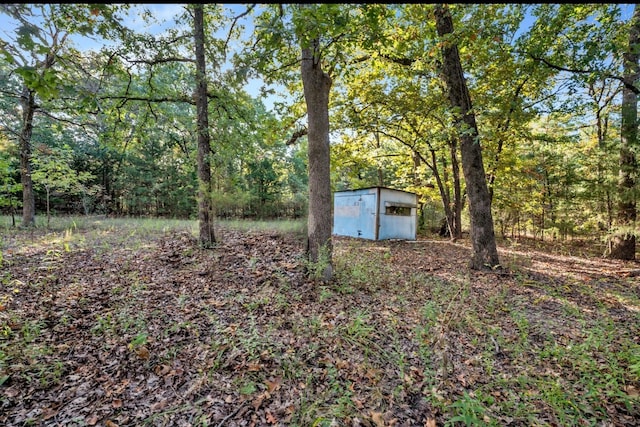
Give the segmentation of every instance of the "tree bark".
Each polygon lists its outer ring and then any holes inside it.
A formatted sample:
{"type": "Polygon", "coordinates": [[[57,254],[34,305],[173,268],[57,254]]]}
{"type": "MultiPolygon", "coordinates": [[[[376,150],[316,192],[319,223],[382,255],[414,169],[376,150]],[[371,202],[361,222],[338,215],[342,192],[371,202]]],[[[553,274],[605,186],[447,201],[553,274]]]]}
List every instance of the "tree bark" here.
{"type": "Polygon", "coordinates": [[[439,4],[435,7],[435,16],[438,35],[441,39],[443,59],[442,71],[448,90],[450,102],[453,108],[459,109],[457,124],[460,135],[460,146],[463,172],[465,179],[470,211],[471,227],[470,231],[473,253],[469,266],[473,269],[485,269],[499,266],[499,261],[496,244],[491,209],[491,204],[482,157],[478,131],[469,93],[464,77],[459,56],[457,45],[446,37],[453,33],[453,22],[447,7],[439,4]]]}
{"type": "Polygon", "coordinates": [[[301,73],[308,118],[309,203],[307,249],[309,260],[314,263],[323,262],[322,280],[328,281],[332,275],[332,243],[331,239],[332,225],[332,218],[331,213],[332,203],[330,183],[330,159],[329,116],[328,112],[329,96],[332,80],[323,70],[320,62],[319,40],[315,39],[311,42],[311,46],[302,46],[301,73]]]}
{"type": "Polygon", "coordinates": [[[636,205],[636,198],[634,191],[636,186],[637,164],[635,153],[638,143],[638,121],[637,106],[638,100],[637,95],[628,85],[635,85],[638,80],[639,70],[639,59],[638,48],[640,44],[640,11],[636,5],[634,12],[630,29],[628,51],[623,53],[624,79],[627,84],[623,86],[622,93],[621,120],[621,136],[619,170],[618,189],[619,197],[616,229],[611,240],[609,258],[631,260],[635,259],[636,244],[635,223],[637,214],[636,205]]]}
{"type": "Polygon", "coordinates": [[[210,152],[211,153],[208,113],[208,106],[204,41],[204,9],[203,4],[194,4],[194,36],[196,63],[196,85],[197,128],[198,142],[197,160],[199,187],[198,191],[199,242],[202,247],[209,248],[213,247],[216,242],[213,223],[214,219],[212,201],[210,152]]]}
{"type": "Polygon", "coordinates": [[[22,225],[25,227],[30,227],[35,225],[35,198],[33,188],[33,183],[31,173],[31,141],[33,130],[33,121],[35,109],[35,96],[34,92],[25,86],[22,93],[21,103],[23,112],[22,123],[22,129],[20,135],[20,161],[21,181],[23,189],[23,206],[22,225]]]}

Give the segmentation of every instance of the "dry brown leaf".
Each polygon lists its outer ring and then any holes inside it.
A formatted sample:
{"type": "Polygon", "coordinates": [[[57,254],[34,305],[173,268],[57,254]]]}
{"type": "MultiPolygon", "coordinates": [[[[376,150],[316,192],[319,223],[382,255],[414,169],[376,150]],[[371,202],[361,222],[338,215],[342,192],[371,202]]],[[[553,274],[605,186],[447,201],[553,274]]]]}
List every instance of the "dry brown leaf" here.
{"type": "Polygon", "coordinates": [[[376,426],[377,427],[385,427],[385,422],[383,417],[383,413],[371,411],[371,413],[370,417],[376,426]]]}
{"type": "Polygon", "coordinates": [[[4,393],[7,397],[12,398],[20,394],[20,392],[17,388],[13,387],[9,387],[11,388],[6,389],[4,393]]]}
{"type": "Polygon", "coordinates": [[[271,412],[267,410],[266,413],[266,421],[270,424],[277,424],[278,422],[278,420],[271,412]]]}
{"type": "Polygon", "coordinates": [[[436,420],[433,418],[428,418],[425,423],[424,427],[436,427],[436,420]]]}
{"type": "Polygon", "coordinates": [[[118,424],[115,423],[110,420],[107,420],[105,423],[105,427],[119,427],[118,424]]]}
{"type": "Polygon", "coordinates": [[[148,349],[144,346],[143,346],[136,348],[136,352],[137,356],[144,360],[148,360],[150,357],[150,353],[148,349]]]}
{"type": "Polygon", "coordinates": [[[154,372],[159,376],[163,376],[171,372],[171,370],[170,366],[163,364],[162,365],[158,365],[154,368],[154,372]]]}
{"type": "Polygon", "coordinates": [[[85,423],[90,426],[96,425],[98,423],[99,419],[98,415],[96,414],[92,414],[89,418],[85,419],[85,423]]]}
{"type": "Polygon", "coordinates": [[[42,417],[45,421],[54,417],[58,414],[58,411],[56,409],[52,408],[46,408],[43,410],[42,417]]]}
{"type": "Polygon", "coordinates": [[[116,408],[121,408],[123,405],[123,401],[120,399],[115,399],[112,403],[112,407],[118,409],[116,408]]]}
{"type": "Polygon", "coordinates": [[[362,400],[357,399],[356,397],[352,397],[352,401],[356,406],[357,409],[362,409],[364,408],[364,404],[363,404],[362,400]]]}
{"type": "Polygon", "coordinates": [[[257,372],[262,370],[263,365],[258,363],[250,363],[246,366],[248,366],[248,371],[251,372],[257,372]]]}
{"type": "Polygon", "coordinates": [[[257,411],[259,409],[263,402],[265,397],[264,395],[259,395],[258,397],[253,400],[252,404],[253,408],[257,411]]]}
{"type": "Polygon", "coordinates": [[[624,391],[631,397],[640,397],[640,390],[639,390],[635,387],[631,385],[628,385],[624,387],[624,391]]]}
{"type": "Polygon", "coordinates": [[[268,380],[265,382],[267,386],[267,392],[272,393],[280,388],[282,382],[282,378],[281,377],[277,377],[272,381],[268,380]]]}

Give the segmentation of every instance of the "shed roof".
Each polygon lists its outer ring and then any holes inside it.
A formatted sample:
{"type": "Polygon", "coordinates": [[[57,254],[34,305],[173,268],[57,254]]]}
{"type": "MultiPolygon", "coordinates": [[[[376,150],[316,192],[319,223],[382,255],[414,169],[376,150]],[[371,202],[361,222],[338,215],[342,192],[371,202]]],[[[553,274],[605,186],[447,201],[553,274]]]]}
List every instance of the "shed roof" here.
{"type": "Polygon", "coordinates": [[[382,186],[372,186],[368,187],[365,187],[356,189],[342,190],[335,191],[334,193],[348,192],[352,192],[364,190],[377,189],[382,189],[394,191],[402,192],[415,195],[416,193],[411,192],[404,190],[396,189],[388,187],[382,186]]]}

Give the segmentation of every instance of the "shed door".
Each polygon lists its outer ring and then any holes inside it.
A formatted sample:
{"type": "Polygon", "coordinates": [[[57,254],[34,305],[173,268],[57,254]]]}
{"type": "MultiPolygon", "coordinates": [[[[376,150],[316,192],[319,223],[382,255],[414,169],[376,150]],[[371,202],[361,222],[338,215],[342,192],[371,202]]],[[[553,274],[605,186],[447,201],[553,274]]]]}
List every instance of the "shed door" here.
{"type": "Polygon", "coordinates": [[[346,236],[375,240],[376,214],[376,197],[372,194],[364,194],[362,195],[336,195],[334,214],[334,234],[346,236]]]}

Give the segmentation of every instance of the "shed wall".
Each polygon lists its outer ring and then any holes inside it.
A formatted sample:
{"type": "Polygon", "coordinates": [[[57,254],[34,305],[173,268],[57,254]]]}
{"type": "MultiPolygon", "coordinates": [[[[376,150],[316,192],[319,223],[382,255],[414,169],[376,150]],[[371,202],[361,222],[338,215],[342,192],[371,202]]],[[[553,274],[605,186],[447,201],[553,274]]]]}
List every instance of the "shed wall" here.
{"type": "Polygon", "coordinates": [[[415,240],[417,225],[417,196],[413,193],[381,187],[374,187],[365,189],[334,192],[333,234],[374,240],[395,239],[415,240]]]}
{"type": "Polygon", "coordinates": [[[401,239],[416,240],[417,216],[417,198],[416,194],[389,189],[381,189],[380,193],[379,210],[379,229],[378,240],[393,239],[401,239]]]}
{"type": "Polygon", "coordinates": [[[333,233],[338,235],[375,240],[376,235],[377,195],[377,191],[367,190],[358,190],[338,192],[334,193],[334,208],[333,233]]]}

